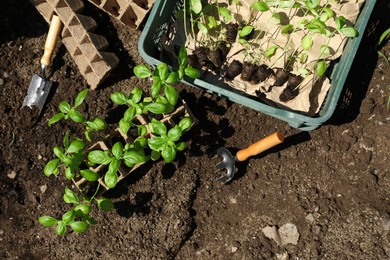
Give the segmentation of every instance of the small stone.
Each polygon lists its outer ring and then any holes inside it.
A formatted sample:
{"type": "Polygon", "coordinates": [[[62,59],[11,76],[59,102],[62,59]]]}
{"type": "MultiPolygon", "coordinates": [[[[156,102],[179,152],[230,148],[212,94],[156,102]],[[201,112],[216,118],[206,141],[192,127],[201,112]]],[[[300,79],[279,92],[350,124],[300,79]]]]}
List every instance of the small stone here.
{"type": "Polygon", "coordinates": [[[4,79],[0,78],[0,85],[3,85],[4,83],[4,79]]]}
{"type": "Polygon", "coordinates": [[[4,71],[3,76],[5,78],[9,78],[10,76],[8,72],[4,71]]]}
{"type": "Polygon", "coordinates": [[[42,194],[46,192],[47,190],[47,185],[46,184],[41,186],[40,185],[40,190],[42,194]]]}
{"type": "Polygon", "coordinates": [[[304,218],[307,220],[311,223],[312,223],[316,220],[315,219],[312,213],[310,213],[304,218]]]}
{"type": "Polygon", "coordinates": [[[321,151],[324,152],[328,152],[330,150],[330,146],[328,145],[324,145],[321,147],[321,151]]]}
{"type": "Polygon", "coordinates": [[[7,174],[7,177],[11,179],[14,179],[16,177],[17,173],[15,171],[11,171],[11,172],[7,174]]]}
{"type": "Polygon", "coordinates": [[[39,160],[41,160],[43,158],[42,155],[38,155],[37,158],[39,160]]]}
{"type": "Polygon", "coordinates": [[[294,224],[288,223],[279,228],[279,235],[283,246],[284,245],[291,244],[296,245],[299,239],[299,235],[297,227],[294,224]]]}
{"type": "Polygon", "coordinates": [[[238,250],[238,247],[234,247],[234,245],[231,249],[231,252],[234,253],[238,250]]]}
{"type": "Polygon", "coordinates": [[[4,234],[4,230],[0,229],[0,235],[3,235],[4,234]]]}
{"type": "Polygon", "coordinates": [[[280,237],[276,226],[268,226],[264,228],[263,227],[262,231],[265,236],[270,239],[273,239],[278,245],[282,244],[281,238],[280,237]]]}
{"type": "Polygon", "coordinates": [[[230,198],[230,202],[233,204],[236,204],[237,202],[238,201],[234,198],[230,198]]]}
{"type": "Polygon", "coordinates": [[[285,253],[276,253],[276,258],[279,260],[288,260],[289,258],[289,256],[287,252],[283,252],[285,253]]]}
{"type": "Polygon", "coordinates": [[[383,229],[386,231],[390,231],[390,219],[383,219],[383,229]]]}

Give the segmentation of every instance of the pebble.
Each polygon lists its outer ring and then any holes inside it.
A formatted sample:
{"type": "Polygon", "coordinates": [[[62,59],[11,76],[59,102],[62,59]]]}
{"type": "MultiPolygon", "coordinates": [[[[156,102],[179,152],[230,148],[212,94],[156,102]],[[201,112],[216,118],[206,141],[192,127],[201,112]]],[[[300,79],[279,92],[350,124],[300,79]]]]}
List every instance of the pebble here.
{"type": "Polygon", "coordinates": [[[283,246],[284,245],[291,244],[295,245],[298,243],[299,237],[300,236],[297,228],[294,224],[288,223],[279,228],[279,235],[283,246]]]}
{"type": "Polygon", "coordinates": [[[238,250],[238,247],[234,247],[234,245],[231,249],[231,252],[234,253],[238,250]]]}
{"type": "Polygon", "coordinates": [[[46,192],[47,190],[47,185],[46,184],[41,186],[40,185],[40,190],[42,194],[46,192]]]}
{"type": "Polygon", "coordinates": [[[330,151],[330,146],[328,145],[324,145],[321,147],[321,151],[323,152],[327,152],[330,151]]]}
{"type": "Polygon", "coordinates": [[[231,198],[230,201],[232,204],[236,204],[237,202],[238,201],[234,198],[231,198]]]}
{"type": "Polygon", "coordinates": [[[0,85],[3,85],[4,83],[4,79],[0,78],[0,85]]]}
{"type": "Polygon", "coordinates": [[[7,177],[11,179],[14,179],[16,177],[17,173],[15,171],[11,171],[11,172],[7,174],[7,177]]]}

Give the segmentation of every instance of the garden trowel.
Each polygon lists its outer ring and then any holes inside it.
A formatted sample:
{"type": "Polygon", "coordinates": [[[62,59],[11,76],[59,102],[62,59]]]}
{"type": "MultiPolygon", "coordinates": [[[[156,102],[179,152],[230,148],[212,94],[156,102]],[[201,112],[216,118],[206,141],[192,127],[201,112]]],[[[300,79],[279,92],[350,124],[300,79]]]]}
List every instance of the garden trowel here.
{"type": "Polygon", "coordinates": [[[23,102],[22,108],[26,106],[30,108],[37,107],[39,116],[41,112],[51,88],[52,82],[46,79],[46,69],[51,63],[52,59],[52,55],[57,42],[57,40],[62,28],[62,23],[60,19],[57,15],[53,15],[50,25],[44,48],[44,53],[40,61],[41,65],[41,75],[35,74],[33,76],[27,92],[27,96],[25,98],[23,102]]]}

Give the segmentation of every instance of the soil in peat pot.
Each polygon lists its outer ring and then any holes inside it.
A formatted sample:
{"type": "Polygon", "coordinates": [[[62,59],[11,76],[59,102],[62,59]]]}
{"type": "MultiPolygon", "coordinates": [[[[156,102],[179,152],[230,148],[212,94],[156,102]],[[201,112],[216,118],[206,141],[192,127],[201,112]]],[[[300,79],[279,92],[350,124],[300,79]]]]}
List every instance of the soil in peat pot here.
{"type": "MultiPolygon", "coordinates": [[[[72,136],[81,136],[84,130],[78,125],[63,121],[48,127],[48,119],[58,112],[58,105],[62,100],[71,101],[87,85],[65,47],[60,44],[55,53],[49,79],[54,84],[40,117],[36,121],[20,110],[33,74],[37,72],[48,26],[28,0],[2,0],[0,4],[1,35],[0,40],[0,259],[298,259],[390,259],[390,177],[389,173],[390,147],[390,111],[386,106],[390,83],[390,68],[382,58],[378,58],[376,43],[381,33],[390,27],[388,16],[390,7],[387,1],[378,1],[333,116],[326,124],[311,132],[302,132],[279,120],[204,91],[180,84],[180,96],[185,100],[199,122],[185,137],[189,147],[169,165],[160,161],[133,172],[117,185],[116,189],[104,194],[114,202],[115,209],[108,213],[93,209],[93,217],[99,222],[84,233],[70,233],[58,238],[54,229],[44,227],[38,223],[39,216],[48,215],[59,217],[71,207],[62,201],[65,186],[72,186],[63,176],[47,178],[43,173],[44,164],[54,158],[53,147],[62,145],[62,138],[67,128],[72,136]],[[219,147],[225,147],[233,153],[276,131],[282,131],[286,136],[284,143],[246,161],[237,163],[238,170],[232,182],[224,185],[214,181],[226,172],[215,171],[214,167],[222,158],[212,156],[219,147]]],[[[108,51],[115,52],[120,59],[120,64],[100,88],[89,92],[84,104],[80,108],[87,118],[102,117],[112,126],[119,120],[109,96],[115,91],[129,93],[135,85],[147,91],[148,82],[136,78],[131,71],[133,67],[144,62],[138,53],[137,46],[140,32],[126,27],[85,0],[85,7],[82,13],[93,17],[98,25],[95,33],[105,36],[109,43],[108,51]]],[[[380,51],[390,54],[390,42],[380,47],[380,51]]]]}

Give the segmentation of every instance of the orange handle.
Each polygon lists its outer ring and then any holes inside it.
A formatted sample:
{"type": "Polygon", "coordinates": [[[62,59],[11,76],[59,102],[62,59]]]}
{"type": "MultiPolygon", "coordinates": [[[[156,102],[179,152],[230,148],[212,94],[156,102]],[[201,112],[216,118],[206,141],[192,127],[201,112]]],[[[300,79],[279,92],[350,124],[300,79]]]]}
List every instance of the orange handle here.
{"type": "Polygon", "coordinates": [[[46,66],[50,65],[52,58],[52,56],[57,40],[62,28],[62,23],[60,19],[57,15],[53,15],[48,33],[46,40],[44,49],[44,53],[41,59],[41,64],[46,66]]]}
{"type": "Polygon", "coordinates": [[[260,140],[246,148],[241,150],[237,152],[236,157],[238,161],[243,161],[252,156],[256,155],[273,147],[283,142],[284,140],[284,135],[280,132],[276,132],[260,140]]]}

